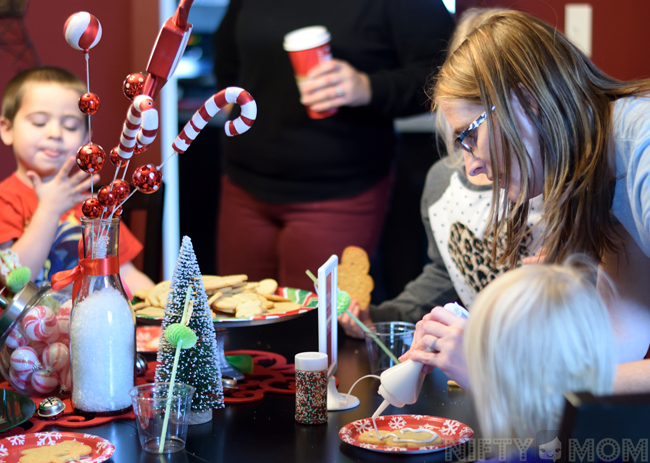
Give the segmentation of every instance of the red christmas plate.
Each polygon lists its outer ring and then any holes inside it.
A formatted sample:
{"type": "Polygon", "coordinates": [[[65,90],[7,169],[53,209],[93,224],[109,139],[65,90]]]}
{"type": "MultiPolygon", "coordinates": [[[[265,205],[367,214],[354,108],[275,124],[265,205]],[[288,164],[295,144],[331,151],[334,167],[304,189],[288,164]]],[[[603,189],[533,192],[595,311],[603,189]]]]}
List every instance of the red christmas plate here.
{"type": "Polygon", "coordinates": [[[415,454],[436,452],[468,441],[474,434],[473,429],[463,423],[446,418],[420,415],[387,415],[376,418],[377,430],[396,431],[405,428],[417,429],[421,427],[433,431],[443,438],[443,444],[417,447],[401,447],[378,445],[361,442],[357,439],[363,434],[374,430],[372,419],[368,418],[355,421],[344,426],[339,432],[340,438],[345,442],[358,447],[382,453],[392,453],[415,454]]]}
{"type": "Polygon", "coordinates": [[[0,462],[7,463],[17,463],[21,457],[21,452],[24,450],[46,446],[51,446],[64,441],[75,440],[91,447],[92,451],[90,455],[85,457],[80,460],[69,462],[97,463],[102,462],[108,459],[114,454],[115,448],[109,441],[100,437],[89,434],[69,432],[41,432],[43,433],[26,434],[11,436],[0,440],[0,462]]]}

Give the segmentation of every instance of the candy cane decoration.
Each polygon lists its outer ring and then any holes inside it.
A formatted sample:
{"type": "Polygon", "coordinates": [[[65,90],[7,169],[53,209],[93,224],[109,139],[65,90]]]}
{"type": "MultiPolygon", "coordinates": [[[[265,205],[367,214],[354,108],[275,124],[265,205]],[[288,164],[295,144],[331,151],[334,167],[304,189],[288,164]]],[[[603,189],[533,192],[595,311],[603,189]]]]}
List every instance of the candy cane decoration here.
{"type": "Polygon", "coordinates": [[[133,153],[137,141],[138,145],[143,146],[151,144],[156,137],[158,128],[158,113],[154,106],[153,99],[146,95],[139,95],[134,100],[127,113],[118,147],[118,155],[124,159],[130,159],[133,153]]]}
{"type": "Polygon", "coordinates": [[[256,103],[252,96],[244,89],[236,87],[228,87],[207,100],[204,104],[194,115],[174,141],[172,148],[178,153],[184,153],[201,130],[206,126],[210,119],[216,115],[226,104],[233,103],[237,103],[241,108],[241,115],[233,121],[227,121],[224,127],[226,135],[230,137],[241,134],[249,130],[255,120],[257,113],[257,108],[256,103]]]}

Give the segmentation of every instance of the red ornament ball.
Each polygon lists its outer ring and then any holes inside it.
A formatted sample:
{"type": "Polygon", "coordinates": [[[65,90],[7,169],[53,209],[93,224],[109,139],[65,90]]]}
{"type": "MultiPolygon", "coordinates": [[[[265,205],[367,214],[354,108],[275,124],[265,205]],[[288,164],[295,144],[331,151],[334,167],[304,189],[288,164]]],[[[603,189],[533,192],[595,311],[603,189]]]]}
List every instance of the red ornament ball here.
{"type": "Polygon", "coordinates": [[[120,202],[124,200],[129,196],[130,192],[130,185],[125,181],[120,179],[116,179],[113,184],[113,190],[117,195],[118,201],[120,202]]]}
{"type": "Polygon", "coordinates": [[[94,115],[100,108],[100,99],[96,94],[92,93],[85,93],[79,98],[78,105],[80,110],[85,114],[90,115],[94,115]]]}
{"type": "Polygon", "coordinates": [[[91,143],[89,143],[79,148],[76,158],[78,167],[87,173],[94,173],[101,170],[107,156],[101,146],[91,143]]]}
{"type": "Polygon", "coordinates": [[[128,163],[128,159],[125,159],[118,155],[118,147],[114,147],[110,152],[110,158],[112,163],[119,168],[124,166],[128,163]]]}
{"type": "Polygon", "coordinates": [[[118,196],[116,192],[111,189],[110,185],[106,185],[99,190],[97,194],[97,198],[100,204],[104,207],[114,206],[118,201],[118,196]]]}
{"type": "Polygon", "coordinates": [[[121,216],[122,212],[123,212],[123,208],[121,207],[115,207],[113,211],[113,217],[117,217],[121,216]]]}
{"type": "Polygon", "coordinates": [[[82,211],[85,217],[92,219],[100,218],[102,210],[102,206],[96,198],[90,198],[85,200],[82,206],[82,211]]]}
{"type": "Polygon", "coordinates": [[[137,144],[136,144],[134,148],[134,154],[139,154],[145,151],[149,148],[149,145],[145,145],[141,146],[137,144]]]}
{"type": "Polygon", "coordinates": [[[123,91],[126,97],[132,100],[139,95],[143,94],[144,84],[147,77],[142,73],[137,72],[127,75],[123,83],[123,91]]]}
{"type": "Polygon", "coordinates": [[[154,164],[147,164],[137,168],[133,175],[133,183],[140,192],[147,194],[153,193],[158,190],[162,182],[162,174],[154,164]]]}

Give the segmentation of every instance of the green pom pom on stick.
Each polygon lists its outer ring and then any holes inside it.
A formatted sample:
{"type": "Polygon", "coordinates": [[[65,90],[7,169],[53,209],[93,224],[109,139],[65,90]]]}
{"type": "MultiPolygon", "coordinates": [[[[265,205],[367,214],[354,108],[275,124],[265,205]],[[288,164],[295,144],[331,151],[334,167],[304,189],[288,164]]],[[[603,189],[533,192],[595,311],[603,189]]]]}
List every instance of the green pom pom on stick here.
{"type": "Polygon", "coordinates": [[[29,267],[18,267],[11,271],[7,276],[6,281],[7,285],[11,291],[15,293],[19,290],[26,284],[30,281],[31,275],[31,271],[29,267]]]}
{"type": "Polygon", "coordinates": [[[176,347],[176,351],[172,369],[164,419],[159,447],[159,453],[163,453],[169,419],[169,415],[171,406],[171,400],[173,393],[175,378],[180,357],[181,350],[190,348],[195,346],[197,342],[197,336],[187,325],[192,313],[192,303],[190,299],[192,292],[192,286],[188,285],[185,298],[184,310],[182,316],[181,323],[173,323],[167,327],[164,334],[165,338],[168,342],[176,347]]]}
{"type": "MultiPolygon", "coordinates": [[[[338,290],[337,297],[337,316],[347,313],[364,332],[369,335],[387,355],[392,359],[395,364],[399,364],[400,362],[396,356],[392,353],[366,325],[348,310],[351,300],[350,294],[345,291],[338,290]]],[[[311,271],[307,269],[306,273],[314,282],[318,287],[318,281],[311,271]]]]}
{"type": "Polygon", "coordinates": [[[179,323],[175,323],[170,325],[169,325],[165,331],[165,337],[169,343],[175,346],[179,349],[188,349],[197,344],[197,337],[193,330],[186,326],[179,323]]]}

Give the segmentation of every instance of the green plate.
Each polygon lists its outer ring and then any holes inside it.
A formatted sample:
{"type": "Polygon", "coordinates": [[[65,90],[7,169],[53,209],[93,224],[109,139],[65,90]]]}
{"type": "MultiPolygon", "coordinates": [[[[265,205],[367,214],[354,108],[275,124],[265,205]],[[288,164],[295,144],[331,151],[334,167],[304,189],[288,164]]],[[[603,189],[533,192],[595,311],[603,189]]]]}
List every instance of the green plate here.
{"type": "Polygon", "coordinates": [[[10,390],[0,389],[0,432],[6,431],[29,420],[34,414],[36,410],[36,406],[32,399],[25,395],[10,390]]]}

